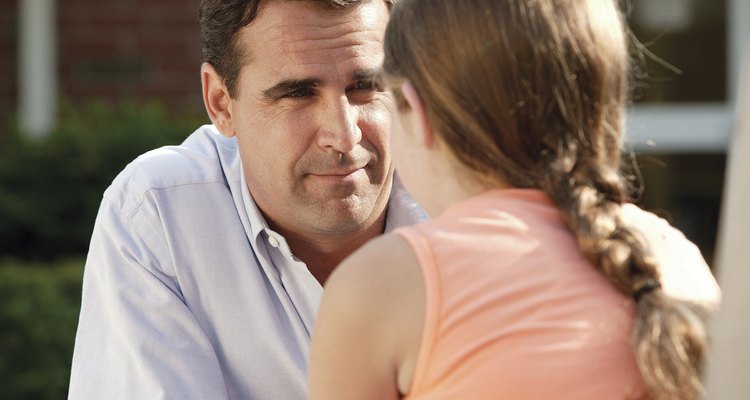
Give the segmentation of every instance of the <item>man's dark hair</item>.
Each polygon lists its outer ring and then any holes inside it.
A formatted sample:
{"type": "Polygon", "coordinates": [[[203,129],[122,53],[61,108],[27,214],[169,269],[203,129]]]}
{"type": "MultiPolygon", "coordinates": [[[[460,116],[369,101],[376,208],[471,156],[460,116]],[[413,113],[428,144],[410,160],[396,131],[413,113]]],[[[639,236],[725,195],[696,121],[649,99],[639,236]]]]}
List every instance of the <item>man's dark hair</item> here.
{"type": "MultiPolygon", "coordinates": [[[[235,98],[237,90],[236,86],[239,73],[244,61],[243,51],[238,45],[238,33],[240,29],[250,24],[256,18],[260,4],[263,0],[200,0],[199,17],[201,28],[201,34],[203,61],[212,64],[224,82],[229,92],[230,97],[235,98]]],[[[316,0],[324,5],[333,8],[343,8],[362,3],[367,0],[316,0]]],[[[390,9],[396,0],[384,0],[390,9]]]]}

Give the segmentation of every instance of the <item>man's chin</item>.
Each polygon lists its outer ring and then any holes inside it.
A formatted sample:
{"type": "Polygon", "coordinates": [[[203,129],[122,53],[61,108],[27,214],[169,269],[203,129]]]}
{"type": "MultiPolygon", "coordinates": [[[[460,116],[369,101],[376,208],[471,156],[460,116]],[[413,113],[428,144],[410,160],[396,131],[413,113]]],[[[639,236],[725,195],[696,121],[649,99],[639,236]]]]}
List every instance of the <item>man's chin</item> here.
{"type": "Polygon", "coordinates": [[[364,198],[353,194],[347,196],[330,198],[325,200],[322,207],[310,215],[317,215],[312,222],[322,231],[332,233],[342,234],[353,233],[366,229],[377,220],[381,213],[384,212],[384,207],[378,207],[379,203],[378,198],[364,198]]]}

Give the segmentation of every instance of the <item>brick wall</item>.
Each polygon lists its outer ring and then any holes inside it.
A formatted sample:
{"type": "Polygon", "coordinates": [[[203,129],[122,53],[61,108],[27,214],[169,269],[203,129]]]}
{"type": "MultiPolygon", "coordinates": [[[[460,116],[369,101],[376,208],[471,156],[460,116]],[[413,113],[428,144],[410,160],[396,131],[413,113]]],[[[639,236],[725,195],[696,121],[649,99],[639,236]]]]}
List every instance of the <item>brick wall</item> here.
{"type": "MultiPolygon", "coordinates": [[[[199,69],[201,61],[199,31],[197,16],[197,0],[57,0],[59,90],[62,97],[75,101],[94,98],[115,99],[160,99],[176,110],[202,110],[199,69]]],[[[9,116],[17,110],[18,10],[19,0],[0,0],[0,135],[1,137],[9,116]]]]}
{"type": "Polygon", "coordinates": [[[97,0],[58,0],[60,90],[62,95],[73,100],[92,97],[109,98],[159,98],[175,108],[202,108],[199,71],[201,57],[200,52],[199,25],[197,19],[197,0],[108,0],[104,2],[97,0]]]}
{"type": "Polygon", "coordinates": [[[17,95],[17,80],[16,76],[17,64],[16,50],[17,44],[17,0],[0,0],[0,137],[4,131],[7,119],[11,112],[15,107],[17,95]]]}

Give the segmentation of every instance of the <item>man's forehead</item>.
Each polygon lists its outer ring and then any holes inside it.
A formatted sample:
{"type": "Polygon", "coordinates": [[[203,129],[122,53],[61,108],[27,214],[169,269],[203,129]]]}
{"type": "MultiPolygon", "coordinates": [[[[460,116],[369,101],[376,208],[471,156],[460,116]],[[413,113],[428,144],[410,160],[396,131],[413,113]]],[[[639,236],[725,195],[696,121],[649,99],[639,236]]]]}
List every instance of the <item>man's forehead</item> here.
{"type": "Polygon", "coordinates": [[[389,13],[384,2],[377,0],[348,8],[320,14],[320,5],[313,7],[309,4],[319,2],[308,1],[275,1],[270,3],[257,20],[240,32],[239,41],[244,53],[243,70],[247,68],[253,71],[254,79],[266,81],[271,80],[318,80],[322,85],[334,79],[355,80],[369,74],[381,65],[382,57],[382,40],[389,13]]]}
{"type": "Polygon", "coordinates": [[[388,8],[382,0],[370,0],[352,6],[332,8],[321,1],[301,0],[273,0],[262,3],[256,18],[250,25],[242,29],[238,38],[238,45],[243,48],[251,59],[268,51],[282,53],[294,52],[303,53],[310,51],[341,48],[346,47],[350,49],[375,44],[382,47],[382,41],[388,18],[388,8]]]}

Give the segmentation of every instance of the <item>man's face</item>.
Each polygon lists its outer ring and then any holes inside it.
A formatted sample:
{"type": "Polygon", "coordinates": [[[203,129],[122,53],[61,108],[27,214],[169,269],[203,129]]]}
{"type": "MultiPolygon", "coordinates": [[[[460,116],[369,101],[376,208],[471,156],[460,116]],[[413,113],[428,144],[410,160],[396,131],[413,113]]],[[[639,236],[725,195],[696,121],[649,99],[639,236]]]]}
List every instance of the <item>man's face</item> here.
{"type": "Polygon", "coordinates": [[[263,3],[254,22],[240,31],[239,42],[248,56],[239,76],[236,99],[231,100],[230,108],[249,189],[259,207],[272,225],[285,232],[314,238],[354,233],[374,224],[385,210],[391,186],[392,164],[387,147],[390,128],[390,96],[370,86],[368,75],[379,67],[382,60],[382,40],[388,17],[388,10],[383,1],[376,0],[346,9],[330,10],[313,1],[268,1],[263,3]]]}

